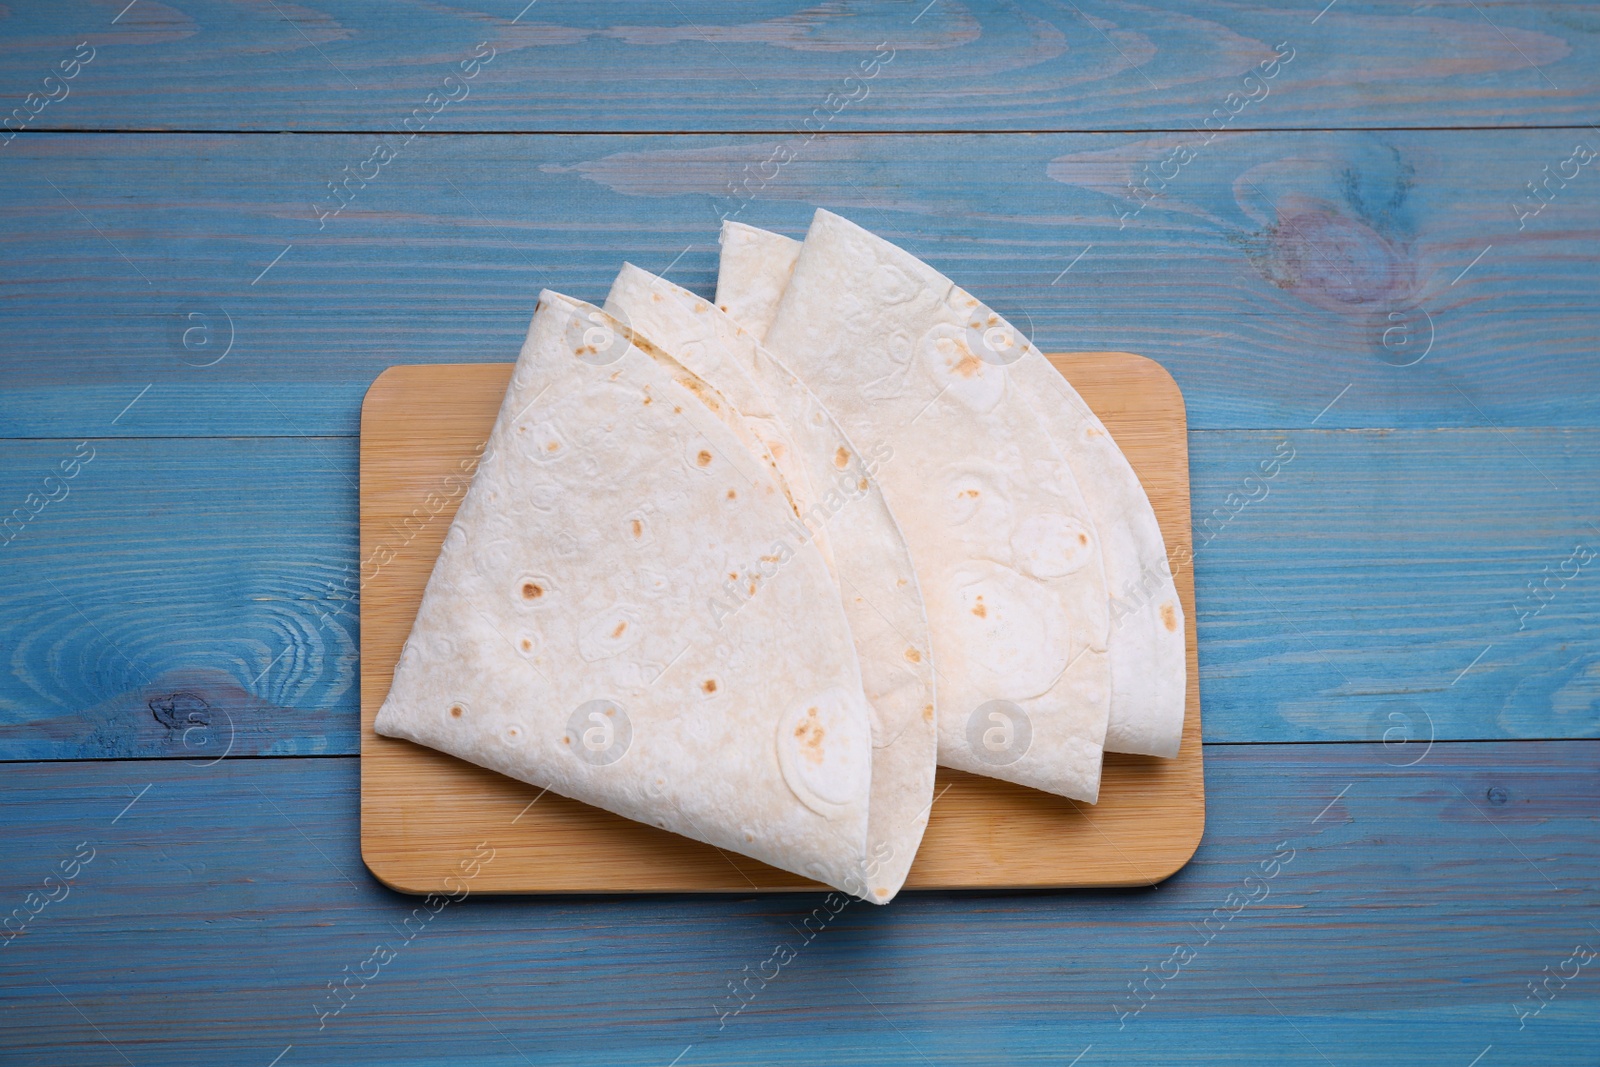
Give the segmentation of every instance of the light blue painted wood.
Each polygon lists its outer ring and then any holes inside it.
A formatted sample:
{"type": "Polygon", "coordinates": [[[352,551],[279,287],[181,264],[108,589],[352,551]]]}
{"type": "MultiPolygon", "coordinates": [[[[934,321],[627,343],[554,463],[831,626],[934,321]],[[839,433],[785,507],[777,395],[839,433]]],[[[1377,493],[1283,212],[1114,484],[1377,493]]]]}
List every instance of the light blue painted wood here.
{"type": "Polygon", "coordinates": [[[289,439],[193,439],[0,442],[0,486],[13,526],[0,532],[0,585],[6,592],[0,630],[7,665],[0,679],[0,758],[174,757],[202,762],[224,755],[310,754],[357,751],[358,606],[353,587],[357,556],[357,452],[354,438],[289,439]]]}
{"type": "Polygon", "coordinates": [[[1191,455],[1202,689],[1207,739],[1232,741],[1600,736],[1600,475],[1600,438],[1589,431],[1502,431],[1464,430],[1193,434],[1191,455]],[[1292,455],[1272,480],[1247,479],[1263,460],[1292,455]]]}
{"type": "MultiPolygon", "coordinates": [[[[1600,562],[1572,556],[1577,545],[1600,556],[1600,431],[1201,432],[1190,435],[1204,735],[1215,742],[1593,737],[1600,734],[1600,562]],[[1289,457],[1272,479],[1247,481],[1269,457],[1289,457]]],[[[0,442],[0,494],[20,505],[64,459],[91,447],[94,457],[0,554],[0,581],[12,610],[0,616],[0,643],[10,651],[0,679],[0,759],[53,759],[333,753],[357,751],[356,442],[325,439],[118,439],[0,442]]]]}
{"type": "Polygon", "coordinates": [[[1469,5],[1344,0],[1323,13],[1324,3],[1242,6],[1216,0],[1190,0],[1157,7],[1126,1],[589,4],[514,1],[395,6],[378,0],[240,6],[219,0],[124,5],[12,4],[0,28],[0,85],[22,106],[29,91],[62,94],[41,82],[81,40],[97,53],[68,86],[67,96],[43,107],[33,121],[39,129],[389,130],[437,94],[428,130],[1187,129],[1224,105],[1228,94],[1263,90],[1244,80],[1280,43],[1295,56],[1268,93],[1233,122],[1240,127],[1541,125],[1593,121],[1599,88],[1593,4],[1547,1],[1469,5]],[[473,79],[447,83],[474,54],[492,57],[473,79]]]}
{"type": "MultiPolygon", "coordinates": [[[[1519,232],[1512,204],[1530,182],[1571,157],[1574,131],[1240,133],[1207,146],[1144,209],[1125,181],[1133,170],[1168,158],[1173,138],[1123,135],[821,138],[808,147],[739,213],[745,220],[798,233],[818,204],[841,210],[941,267],[1026,328],[1046,350],[1131,349],[1161,361],[1183,386],[1194,428],[1305,427],[1348,386],[1318,426],[1595,425],[1600,418],[1600,362],[1593,357],[1600,269],[1593,251],[1600,159],[1588,166],[1519,232]]],[[[369,159],[375,137],[38,136],[20,139],[7,149],[6,256],[0,259],[0,327],[7,339],[0,436],[354,434],[361,394],[392,363],[513,359],[542,285],[599,300],[625,259],[708,293],[714,284],[716,230],[727,180],[771,154],[770,137],[420,137],[320,229],[314,207],[343,167],[369,159]],[[151,391],[127,414],[116,416],[147,385],[151,391]]]]}
{"type": "Polygon", "coordinates": [[[210,769],[140,761],[10,767],[0,797],[0,903],[14,908],[82,841],[95,850],[65,899],[47,905],[0,954],[0,1044],[10,1062],[119,1063],[94,1026],[134,1063],[268,1063],[289,1044],[286,1064],[462,1062],[468,1055],[569,1064],[633,1064],[702,1063],[1066,1063],[1092,1043],[1082,1063],[1314,1063],[1463,1065],[1491,1042],[1500,1063],[1584,1062],[1596,1048],[1592,1023],[1600,992],[1589,967],[1519,1033],[1516,1012],[1528,982],[1560,967],[1575,943],[1600,943],[1591,927],[1599,846],[1594,742],[1437,745],[1409,769],[1378,745],[1211,747],[1207,835],[1191,865],[1157,889],[1061,893],[912,893],[884,909],[849,904],[719,1033],[715,1003],[749,966],[753,975],[823,896],[470,899],[445,907],[406,942],[403,922],[421,902],[384,890],[360,868],[354,759],[230,760],[210,769]],[[382,942],[397,954],[320,1033],[316,1004],[382,942]],[[1162,970],[1178,943],[1196,952],[1135,1016],[1126,984],[1162,970]],[[1225,922],[1230,892],[1257,898],[1225,922]]]}
{"type": "Polygon", "coordinates": [[[1598,707],[1594,570],[1564,579],[1574,544],[1597,536],[1595,166],[1563,178],[1600,91],[1596,5],[1547,2],[1240,7],[1223,3],[803,4],[431,5],[118,1],[0,8],[0,93],[36,115],[0,152],[0,507],[43,508],[0,554],[0,759],[142,758],[7,764],[0,779],[0,910],[22,906],[81,841],[96,859],[0,953],[0,1060],[29,1063],[319,1063],[804,1064],[1573,1064],[1596,1056],[1593,964],[1519,1030],[1535,982],[1599,939],[1595,741],[1446,743],[1443,738],[1594,737],[1598,707]],[[719,1033],[714,999],[787,940],[816,898],[471,899],[444,911],[321,1033],[314,1006],[415,908],[359,869],[354,758],[213,759],[354,751],[355,603],[337,589],[355,559],[355,418],[365,386],[390,363],[504,360],[514,355],[539,285],[599,298],[624,257],[709,292],[717,216],[740,206],[727,185],[752,176],[743,220],[798,233],[814,205],[842,210],[942,267],[1056,349],[1134,349],[1172,369],[1188,399],[1196,513],[1217,531],[1197,561],[1206,736],[1229,742],[1383,739],[1385,744],[1211,745],[1207,836],[1193,864],[1154,891],[911,895],[886,910],[849,909],[719,1033]],[[427,131],[720,131],[731,136],[418,137],[319,229],[329,188],[444,81],[485,40],[496,53],[427,131]],[[1126,986],[1169,959],[1283,842],[1296,858],[1135,1017],[1126,986]],[[1201,147],[1195,134],[832,136],[852,130],[1186,131],[1231,104],[1230,131],[1201,147]],[[371,131],[347,136],[70,136],[48,129],[371,131]],[[1265,497],[1239,507],[1245,473],[1286,438],[1297,451],[1265,497]],[[82,40],[96,51],[65,86],[43,82],[82,40]],[[842,80],[884,41],[895,54],[859,89],[842,80]],[[857,95],[809,139],[800,124],[839,91],[857,95]],[[1295,51],[1272,80],[1242,80],[1281,40],[1295,51]],[[764,182],[758,175],[780,141],[797,156],[764,182]],[[1561,127],[1572,129],[1385,131],[1379,127],[1561,127]],[[80,438],[96,458],[62,481],[80,438]]]}

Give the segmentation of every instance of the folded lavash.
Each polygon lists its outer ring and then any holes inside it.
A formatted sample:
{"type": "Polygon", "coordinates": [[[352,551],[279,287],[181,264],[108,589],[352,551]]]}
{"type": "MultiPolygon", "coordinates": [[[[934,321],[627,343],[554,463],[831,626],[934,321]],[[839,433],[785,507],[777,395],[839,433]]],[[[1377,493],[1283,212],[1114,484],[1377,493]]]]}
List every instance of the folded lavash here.
{"type": "MultiPolygon", "coordinates": [[[[1173,757],[1181,741],[1186,689],[1184,620],[1157,520],[1138,478],[1105,427],[1074,389],[1018,331],[944,276],[911,255],[830,212],[818,211],[804,243],[739,223],[724,222],[716,302],[752,327],[781,357],[793,346],[815,343],[806,333],[829,301],[877,291],[870,300],[907,329],[888,365],[901,375],[914,374],[905,342],[937,328],[960,339],[979,363],[974,378],[1001,378],[1028,395],[1083,490],[1089,518],[1098,532],[1107,590],[1136,605],[1132,611],[1117,611],[1107,639],[1111,678],[1106,750],[1173,757]],[[776,339],[769,338],[795,275],[806,281],[776,339]],[[903,312],[908,300],[922,317],[903,312]]],[[[869,386],[859,373],[846,377],[844,389],[869,386]]],[[[790,361],[815,388],[805,360],[790,361]]],[[[844,367],[860,366],[854,354],[839,352],[844,367]]],[[[893,390],[892,379],[877,386],[893,390]]]]}
{"type": "MultiPolygon", "coordinates": [[[[794,521],[792,496],[769,455],[722,395],[659,349],[593,307],[544,292],[478,470],[446,537],[374,728],[382,735],[406,738],[557,793],[810,877],[879,903],[894,896],[922,831],[915,819],[873,837],[870,809],[875,797],[874,709],[863,692],[860,664],[833,575],[814,541],[799,542],[771,566],[776,533],[794,521]],[[723,615],[710,606],[730,582],[744,594],[738,611],[723,615]]],[[[903,792],[925,806],[928,783],[902,773],[903,792]]]]}
{"type": "Polygon", "coordinates": [[[738,222],[724,221],[719,237],[720,247],[716,304],[753,334],[757,341],[764,338],[771,324],[800,252],[801,242],[738,222]]]}
{"type": "MultiPolygon", "coordinates": [[[[832,569],[861,667],[864,693],[872,710],[873,770],[869,809],[869,850],[874,860],[871,896],[882,898],[903,881],[930,813],[936,753],[935,686],[928,624],[909,551],[872,473],[889,455],[863,456],[809,391],[757,345],[752,335],[704,299],[630,264],[623,267],[607,298],[605,310],[649,337],[732,404],[783,472],[793,494],[793,520],[775,533],[772,555],[781,557],[805,542],[827,535],[832,548],[832,569]]],[[[732,595],[710,609],[724,618],[741,609],[743,599],[732,595]]]]}
{"type": "Polygon", "coordinates": [[[1096,800],[1110,696],[1110,676],[1106,650],[1109,608],[1097,538],[1082,494],[1038,415],[1020,391],[968,353],[961,330],[936,320],[931,298],[916,278],[869,248],[854,262],[830,261],[803,247],[768,334],[768,349],[805,382],[856,440],[885,441],[895,454],[879,471],[884,493],[909,542],[927,606],[939,685],[939,762],[1082,800],[1096,800]]]}

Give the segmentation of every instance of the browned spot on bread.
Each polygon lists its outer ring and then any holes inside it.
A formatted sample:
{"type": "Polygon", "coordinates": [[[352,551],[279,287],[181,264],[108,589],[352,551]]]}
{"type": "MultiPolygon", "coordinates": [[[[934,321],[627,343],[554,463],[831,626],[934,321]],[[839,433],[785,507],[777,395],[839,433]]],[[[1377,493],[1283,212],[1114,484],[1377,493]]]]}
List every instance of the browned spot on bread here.
{"type": "Polygon", "coordinates": [[[782,458],[785,452],[783,444],[779,442],[771,442],[769,446],[769,450],[774,460],[778,460],[782,458]]]}
{"type": "Polygon", "coordinates": [[[714,412],[720,412],[720,406],[716,394],[707,388],[704,383],[697,378],[685,376],[679,379],[680,383],[699,398],[714,412]]]}
{"type": "Polygon", "coordinates": [[[1105,436],[1106,432],[1101,428],[1091,425],[1086,430],[1086,436],[1091,438],[1105,436]]]}
{"type": "Polygon", "coordinates": [[[643,404],[647,406],[653,403],[653,398],[647,394],[643,397],[643,404]]]}
{"type": "Polygon", "coordinates": [[[702,688],[706,694],[712,694],[716,692],[718,687],[715,679],[706,679],[702,684],[702,688]]]}
{"type": "Polygon", "coordinates": [[[674,404],[674,413],[682,413],[682,407],[674,404]]]}
{"type": "Polygon", "coordinates": [[[925,722],[932,723],[934,720],[934,705],[928,704],[923,708],[922,716],[925,722]]]}
{"type": "Polygon", "coordinates": [[[975,499],[980,495],[980,491],[975,488],[969,488],[962,491],[960,495],[970,499],[975,499]]]}
{"type": "Polygon", "coordinates": [[[463,715],[463,709],[461,705],[455,704],[450,707],[449,712],[452,717],[459,718],[463,715]]]}
{"type": "Polygon", "coordinates": [[[532,650],[532,641],[526,637],[521,639],[521,647],[524,652],[528,652],[532,650]]]}
{"type": "Polygon", "coordinates": [[[1159,612],[1163,624],[1169,632],[1175,632],[1178,627],[1178,621],[1175,609],[1173,605],[1169,603],[1161,604],[1159,612]]]}
{"type": "Polygon", "coordinates": [[[729,489],[726,494],[726,498],[730,500],[736,499],[737,494],[735,490],[729,489]]]}
{"type": "Polygon", "coordinates": [[[842,447],[838,447],[834,459],[834,464],[837,468],[841,469],[845,468],[849,460],[849,452],[842,447]]]}
{"type": "Polygon", "coordinates": [[[546,445],[547,451],[552,452],[558,451],[560,446],[559,442],[551,441],[546,445]]]}
{"type": "Polygon", "coordinates": [[[915,663],[920,663],[922,658],[919,651],[914,648],[908,648],[904,654],[905,658],[910,662],[915,663]]]}
{"type": "Polygon", "coordinates": [[[696,460],[697,464],[702,467],[708,466],[712,460],[712,456],[709,451],[702,449],[697,453],[696,460]]]}
{"type": "Polygon", "coordinates": [[[620,638],[625,630],[627,625],[625,621],[619,621],[617,625],[612,632],[612,638],[620,638]]]}
{"type": "Polygon", "coordinates": [[[978,617],[983,618],[987,616],[987,610],[984,604],[982,595],[976,596],[976,604],[971,610],[974,615],[978,617]]]}
{"type": "Polygon", "coordinates": [[[952,372],[964,378],[971,378],[981,372],[981,361],[968,350],[955,364],[952,368],[952,372]]]}
{"type": "Polygon", "coordinates": [[[817,719],[818,709],[813,707],[808,709],[808,717],[796,728],[794,736],[799,739],[802,754],[812,762],[820,764],[823,758],[822,744],[826,731],[817,719]]]}
{"type": "Polygon", "coordinates": [[[738,572],[729,572],[729,576],[730,580],[738,580],[738,572]]]}
{"type": "Polygon", "coordinates": [[[544,595],[544,588],[535,582],[529,581],[522,584],[521,593],[524,598],[530,600],[534,600],[538,599],[544,595]]]}
{"type": "Polygon", "coordinates": [[[869,483],[867,479],[863,478],[858,481],[858,489],[862,491],[867,491],[869,483]]]}
{"type": "Polygon", "coordinates": [[[633,519],[631,524],[633,535],[637,538],[642,537],[642,521],[638,519],[633,519]]]}

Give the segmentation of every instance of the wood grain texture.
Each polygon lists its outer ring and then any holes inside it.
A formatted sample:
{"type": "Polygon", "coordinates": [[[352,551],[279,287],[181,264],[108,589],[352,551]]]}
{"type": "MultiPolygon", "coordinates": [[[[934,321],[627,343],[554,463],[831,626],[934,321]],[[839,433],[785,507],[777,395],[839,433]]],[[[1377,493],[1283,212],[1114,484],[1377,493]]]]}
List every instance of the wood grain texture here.
{"type": "Polygon", "coordinates": [[[1231,740],[1335,740],[1353,736],[1410,741],[1457,736],[1568,737],[1600,735],[1600,585],[1593,557],[1600,547],[1600,437],[1563,431],[1523,434],[1445,430],[1402,433],[1296,430],[1234,436],[1194,498],[1207,719],[1231,740]],[[1286,449],[1293,455],[1256,501],[1246,476],[1257,463],[1286,449]]]}
{"type": "MultiPolygon", "coordinates": [[[[831,136],[814,141],[755,195],[739,218],[799,233],[818,204],[839,210],[936,265],[1019,323],[1046,350],[1135,350],[1158,360],[1184,388],[1193,429],[1305,427],[1350,385],[1317,427],[1600,426],[1600,367],[1591,345],[1600,294],[1599,161],[1588,165],[1533,218],[1514,214],[1530,183],[1569,159],[1578,131],[1231,133],[1202,149],[1144,209],[1128,183],[1169,156],[1178,135],[831,136]]],[[[313,210],[331,180],[372,152],[371,136],[39,136],[9,145],[0,280],[0,326],[7,339],[0,436],[354,435],[362,392],[388,364],[503,361],[517,351],[540,286],[599,300],[625,259],[710,293],[727,181],[771,153],[770,137],[420,137],[321,227],[313,210]]]]}
{"type": "Polygon", "coordinates": [[[49,905],[0,954],[0,1046],[9,1060],[67,1065],[121,1062],[91,1023],[137,1064],[266,1064],[292,1043],[285,1064],[513,1062],[666,1065],[693,1043],[680,1065],[746,1063],[1067,1063],[1092,1043],[1083,1064],[1323,1064],[1423,1064],[1462,1067],[1492,1042],[1491,1063],[1572,1064],[1592,1058],[1600,984],[1575,979],[1521,1032],[1514,1009],[1546,965],[1556,970],[1576,942],[1594,943],[1600,780],[1595,742],[1438,744],[1410,768],[1381,745],[1220,746],[1207,750],[1208,826],[1195,860],[1158,888],[1037,893],[915,893],[885,909],[851,904],[806,944],[799,929],[823,895],[481,898],[476,894],[406,928],[420,900],[389,892],[362,871],[357,826],[358,770],[355,758],[230,760],[209,769],[143,761],[7,767],[0,805],[0,898],[9,912],[82,840],[98,850],[65,899],[49,905]],[[316,1006],[381,943],[398,955],[319,1032],[316,1006]],[[1121,1021],[1112,1006],[1132,1003],[1126,985],[1158,971],[1179,943],[1198,954],[1138,1015],[1121,1021]],[[719,1031],[729,983],[756,974],[780,943],[798,955],[719,1031]],[[1258,895],[1267,895],[1223,921],[1229,893],[1258,895]],[[1268,879],[1260,864],[1290,850],[1294,856],[1268,879]]]}
{"type": "Polygon", "coordinates": [[[274,440],[266,451],[253,439],[119,440],[0,442],[0,489],[10,526],[1,527],[0,586],[5,592],[0,631],[6,666],[0,677],[0,759],[159,757],[203,762],[224,756],[313,754],[354,750],[357,654],[356,447],[350,438],[274,440]],[[92,457],[64,480],[61,464],[80,454],[92,457]]]}
{"type": "MultiPolygon", "coordinates": [[[[1600,430],[1195,431],[1189,434],[1205,740],[1212,742],[1555,738],[1600,735],[1600,582],[1592,562],[1563,582],[1575,545],[1600,548],[1600,430]],[[1285,448],[1295,456],[1261,491],[1245,480],[1285,448]]],[[[0,615],[0,758],[16,760],[156,756],[203,761],[234,737],[233,755],[354,753],[358,750],[357,635],[359,570],[355,439],[94,439],[95,459],[0,554],[0,587],[17,610],[0,615]],[[218,726],[194,732],[175,714],[164,725],[151,711],[185,692],[199,697],[218,726]]],[[[0,507],[19,507],[78,442],[0,441],[0,507]]]]}
{"type": "MultiPolygon", "coordinates": [[[[493,426],[513,366],[499,365],[396,366],[376,379],[363,404],[361,447],[362,665],[362,856],[369,870],[391,888],[414,893],[446,892],[459,874],[459,859],[492,835],[507,841],[493,866],[477,875],[473,886],[483,892],[735,892],[816,888],[808,879],[555,795],[405,740],[377,736],[372,729],[449,525],[466,490],[462,470],[471,469],[493,426]]],[[[1189,627],[1185,735],[1176,759],[1107,756],[1097,804],[1087,805],[992,779],[941,769],[928,827],[906,881],[906,889],[1144,885],[1161,881],[1185,864],[1199,843],[1205,822],[1196,631],[1189,627]]],[[[1050,357],[1107,425],[1144,483],[1174,559],[1189,556],[1189,484],[1182,395],[1158,364],[1128,353],[1078,353],[1050,357]]],[[[1192,567],[1175,576],[1186,619],[1195,617],[1192,567]]]]}
{"type": "Polygon", "coordinates": [[[1285,6],[1198,0],[1156,7],[1125,0],[1017,3],[710,2],[574,4],[461,3],[394,6],[377,0],[328,0],[243,6],[218,0],[144,1],[119,15],[122,4],[12,5],[0,27],[0,81],[19,103],[83,39],[99,50],[62,99],[37,114],[34,128],[286,130],[390,130],[437,93],[430,130],[789,131],[808,119],[836,129],[1020,130],[1185,128],[1207,116],[1281,42],[1297,56],[1266,98],[1234,120],[1243,127],[1540,125],[1592,121],[1600,95],[1595,34],[1600,17],[1593,3],[1540,2],[1426,3],[1346,0],[1319,16],[1323,3],[1285,6]],[[496,51],[465,87],[443,83],[482,42],[496,51]],[[846,82],[880,50],[890,57],[869,81],[846,82]]]}
{"type": "Polygon", "coordinates": [[[1519,1030],[1528,985],[1598,940],[1595,741],[1447,743],[1447,739],[1595,736],[1600,586],[1591,567],[1518,630],[1517,603],[1591,537],[1600,467],[1594,166],[1539,190],[1549,203],[1519,225],[1543,181],[1589,129],[1600,89],[1600,8],[1557,0],[481,3],[98,0],[0,5],[0,112],[37,108],[44,77],[83,40],[97,57],[0,152],[0,508],[19,507],[84,437],[100,451],[0,555],[0,916],[31,893],[75,844],[101,850],[61,900],[7,944],[0,933],[0,1060],[28,1064],[1574,1064],[1595,1060],[1598,985],[1589,969],[1519,1030]],[[1155,890],[910,895],[890,909],[849,908],[719,1031],[731,984],[759,973],[778,943],[796,943],[818,897],[473,898],[403,926],[417,906],[361,873],[353,600],[336,590],[357,568],[355,438],[361,394],[389,364],[510,359],[541,285],[602,296],[623,258],[709,293],[729,181],[752,181],[740,219],[795,234],[826,205],[886,233],[1030,327],[1043,347],[1136,350],[1157,358],[1189,400],[1209,801],[1205,842],[1190,865],[1155,890]],[[495,59],[319,230],[314,209],[483,40],[495,59]],[[1145,207],[1137,189],[1280,41],[1296,50],[1268,94],[1244,107],[1145,207]],[[1128,985],[1163,969],[1283,843],[1297,855],[1135,1017],[1128,985]],[[400,950],[349,1007],[317,1029],[329,984],[358,971],[380,941],[400,950]],[[896,49],[866,96],[799,131],[881,40],[896,49]],[[1297,451],[1266,497],[1238,507],[1244,476],[1286,440],[1297,451]],[[357,136],[83,135],[48,130],[372,131],[357,136]],[[1106,131],[1092,136],[896,135],[885,131],[1106,131]]]}

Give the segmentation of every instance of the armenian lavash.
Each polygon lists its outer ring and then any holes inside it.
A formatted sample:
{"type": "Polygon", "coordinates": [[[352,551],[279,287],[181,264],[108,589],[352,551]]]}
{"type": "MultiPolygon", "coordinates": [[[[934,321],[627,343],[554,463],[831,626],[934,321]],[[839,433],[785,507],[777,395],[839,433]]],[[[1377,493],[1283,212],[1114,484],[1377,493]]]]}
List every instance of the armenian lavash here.
{"type": "Polygon", "coordinates": [[[629,264],[613,283],[605,309],[627,320],[733,403],[790,482],[796,522],[788,524],[779,541],[790,546],[827,535],[842,606],[861,665],[864,693],[872,710],[873,774],[869,810],[870,851],[876,860],[870,889],[875,897],[890,893],[905,877],[929,815],[935,765],[935,685],[927,620],[907,545],[878,489],[873,472],[886,457],[862,457],[815,398],[759,348],[751,335],[706,300],[629,264]]]}
{"type": "MultiPolygon", "coordinates": [[[[741,224],[724,223],[717,304],[748,317],[759,337],[767,338],[789,293],[791,276],[805,278],[805,307],[796,300],[783,334],[768,345],[782,357],[791,344],[805,344],[806,317],[853,286],[858,299],[895,271],[908,280],[904,286],[896,282],[870,299],[897,306],[907,285],[924,295],[930,308],[928,327],[960,340],[981,366],[974,377],[989,378],[997,371],[1031,400],[1078,481],[1100,539],[1107,591],[1136,605],[1135,610],[1116,613],[1107,637],[1111,681],[1106,750],[1170,757],[1176,755],[1181,737],[1186,693],[1184,619],[1168,565],[1162,535],[1144,490],[1108,431],[1068,383],[1018,331],[940,273],[904,251],[831,213],[818,211],[804,243],[741,224]],[[811,264],[801,269],[809,248],[811,264]]],[[[919,327],[915,325],[901,338],[889,364],[900,374],[914,374],[906,344],[919,327]]],[[[846,354],[834,372],[854,365],[846,354]]],[[[877,388],[896,388],[891,379],[877,388]]],[[[810,374],[796,366],[811,385],[810,374]]]]}
{"type": "Polygon", "coordinates": [[[939,762],[1082,800],[1096,800],[1110,697],[1110,678],[1106,647],[1110,611],[1097,538],[1081,492],[1036,411],[1000,369],[975,359],[937,292],[880,248],[858,244],[847,248],[803,247],[768,334],[766,347],[810,387],[857,442],[883,442],[895,455],[878,473],[884,494],[910,545],[927,606],[939,685],[939,762]]]}
{"type": "Polygon", "coordinates": [[[806,875],[879,904],[902,887],[929,816],[935,762],[1089,801],[1096,799],[1103,750],[1176,754],[1185,701],[1183,622],[1155,518],[1139,482],[1101,423],[1024,336],[929,266],[839,217],[819,211],[803,244],[739,224],[726,225],[717,306],[630,265],[618,276],[604,310],[544,292],[477,474],[447,536],[375,727],[602,808],[806,875]],[[1142,607],[1111,613],[1116,592],[1142,607]]]}
{"type": "MultiPolygon", "coordinates": [[[[378,733],[414,741],[595,806],[785,868],[881,903],[900,888],[868,834],[874,779],[874,710],[863,693],[860,666],[834,578],[815,543],[780,544],[780,532],[795,519],[790,493],[758,444],[712,387],[599,310],[547,291],[541,298],[482,462],[449,531],[375,726],[378,733]],[[738,611],[724,614],[713,606],[730,584],[741,593],[738,611]]],[[[909,857],[921,833],[888,845],[909,857]]]]}

